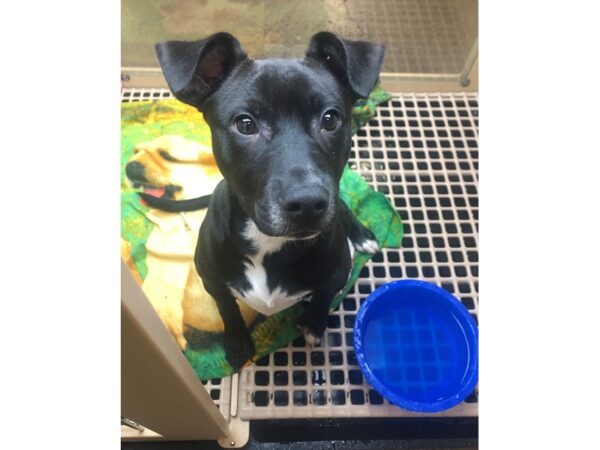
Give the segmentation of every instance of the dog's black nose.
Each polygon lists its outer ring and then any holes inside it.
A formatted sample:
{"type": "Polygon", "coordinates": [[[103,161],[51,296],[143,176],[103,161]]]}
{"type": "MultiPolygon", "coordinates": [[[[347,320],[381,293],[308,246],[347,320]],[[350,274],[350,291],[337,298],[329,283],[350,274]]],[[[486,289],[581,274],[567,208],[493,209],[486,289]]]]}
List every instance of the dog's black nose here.
{"type": "Polygon", "coordinates": [[[145,170],[144,165],[137,161],[133,161],[126,164],[125,171],[127,176],[130,180],[135,181],[146,181],[144,173],[145,170]]]}
{"type": "Polygon", "coordinates": [[[319,220],[324,214],[328,206],[328,198],[325,192],[319,188],[303,188],[299,189],[292,189],[286,196],[283,202],[283,208],[286,213],[288,218],[299,225],[308,225],[313,224],[319,220]]]}

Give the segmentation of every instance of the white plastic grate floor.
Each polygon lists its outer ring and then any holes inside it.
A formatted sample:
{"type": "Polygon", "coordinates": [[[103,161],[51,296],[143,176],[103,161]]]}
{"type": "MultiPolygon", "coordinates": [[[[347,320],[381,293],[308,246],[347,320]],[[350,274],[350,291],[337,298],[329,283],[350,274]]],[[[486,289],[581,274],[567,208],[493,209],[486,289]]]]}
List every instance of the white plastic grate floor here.
{"type": "MultiPolygon", "coordinates": [[[[366,384],[355,359],[352,343],[352,331],[357,310],[368,294],[382,284],[400,278],[420,278],[436,283],[456,295],[477,320],[478,308],[478,95],[470,93],[446,94],[394,94],[391,101],[379,107],[376,116],[354,136],[350,166],[361,173],[372,187],[386,195],[402,216],[405,234],[401,249],[386,249],[374,257],[363,270],[356,284],[337,310],[331,314],[324,344],[314,348],[307,346],[301,338],[242,371],[239,380],[238,411],[241,419],[290,418],[376,417],[420,416],[424,414],[407,412],[390,404],[366,384]]],[[[206,387],[224,415],[229,416],[231,378],[208,381],[206,387]]],[[[170,91],[163,89],[127,89],[123,91],[123,101],[133,101],[170,98],[170,91]]],[[[463,403],[437,415],[444,416],[478,416],[478,397],[476,389],[463,403]]]]}
{"type": "MultiPolygon", "coordinates": [[[[352,343],[352,334],[356,313],[363,300],[380,285],[398,278],[419,278],[434,282],[455,294],[477,319],[478,307],[478,98],[476,94],[395,94],[388,104],[378,107],[377,116],[354,136],[350,166],[360,172],[373,188],[387,195],[402,217],[406,231],[401,250],[387,249],[373,258],[363,270],[354,288],[331,316],[323,345],[315,348],[307,346],[302,338],[242,371],[240,378],[239,405],[240,416],[245,419],[420,416],[392,406],[366,383],[355,358],[352,343]]],[[[449,416],[478,416],[477,392],[473,392],[465,402],[438,415],[449,416]]]]}
{"type": "Polygon", "coordinates": [[[226,420],[229,420],[231,409],[231,384],[232,376],[220,379],[218,378],[206,381],[202,381],[202,383],[208,392],[217,407],[226,420]]]}

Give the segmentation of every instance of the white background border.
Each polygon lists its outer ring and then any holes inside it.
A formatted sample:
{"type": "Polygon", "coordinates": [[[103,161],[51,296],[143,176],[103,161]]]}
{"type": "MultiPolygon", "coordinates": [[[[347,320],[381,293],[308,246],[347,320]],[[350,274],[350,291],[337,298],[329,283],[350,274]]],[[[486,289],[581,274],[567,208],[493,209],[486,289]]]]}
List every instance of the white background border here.
{"type": "MultiPolygon", "coordinates": [[[[591,448],[596,439],[599,400],[597,287],[598,223],[598,42],[598,13],[593,2],[480,1],[481,206],[481,300],[480,443],[482,449],[591,448]]],[[[119,2],[10,2],[2,7],[2,170],[4,201],[0,232],[2,260],[2,369],[0,377],[3,441],[8,449],[44,447],[103,449],[119,446],[119,105],[119,2]]]]}

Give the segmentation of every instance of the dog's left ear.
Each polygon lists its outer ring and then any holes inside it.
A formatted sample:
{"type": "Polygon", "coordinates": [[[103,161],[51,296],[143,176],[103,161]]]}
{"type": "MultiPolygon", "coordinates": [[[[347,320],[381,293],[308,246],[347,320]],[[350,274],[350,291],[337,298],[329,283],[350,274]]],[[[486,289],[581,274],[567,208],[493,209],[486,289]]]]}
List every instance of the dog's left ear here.
{"type": "Polygon", "coordinates": [[[330,32],[319,32],[312,37],[306,54],[306,58],[311,58],[320,62],[349,89],[356,98],[366,98],[377,82],[382,64],[385,50],[382,45],[361,41],[352,41],[342,39],[330,32]]]}
{"type": "Polygon", "coordinates": [[[169,41],[156,44],[155,49],[165,78],[171,90],[177,99],[201,109],[203,103],[220,85],[236,65],[247,58],[238,40],[230,34],[225,32],[219,32],[199,41],[169,41]]]}

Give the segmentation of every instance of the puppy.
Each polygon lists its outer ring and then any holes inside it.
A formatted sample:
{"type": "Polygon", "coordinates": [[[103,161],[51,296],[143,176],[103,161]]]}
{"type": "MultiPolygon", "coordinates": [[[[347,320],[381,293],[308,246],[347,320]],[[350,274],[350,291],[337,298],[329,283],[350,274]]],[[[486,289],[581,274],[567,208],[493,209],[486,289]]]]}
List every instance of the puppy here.
{"type": "Polygon", "coordinates": [[[237,297],[265,315],[271,315],[300,301],[306,301],[305,313],[301,320],[307,342],[315,342],[325,331],[331,302],[347,281],[351,267],[351,251],[348,242],[360,251],[375,253],[378,249],[374,236],[358,222],[338,196],[339,182],[351,151],[351,107],[358,98],[366,98],[378,79],[384,53],[383,46],[366,42],[344,40],[331,33],[322,32],[312,36],[304,60],[255,60],[248,58],[237,39],[227,33],[219,33],[195,42],[172,41],[156,44],[156,51],[165,79],[176,98],[197,108],[211,127],[213,150],[217,164],[224,177],[213,193],[206,217],[200,228],[195,264],[206,289],[214,298],[225,325],[224,345],[227,358],[234,369],[241,367],[256,351],[236,303],[237,297]]]}

